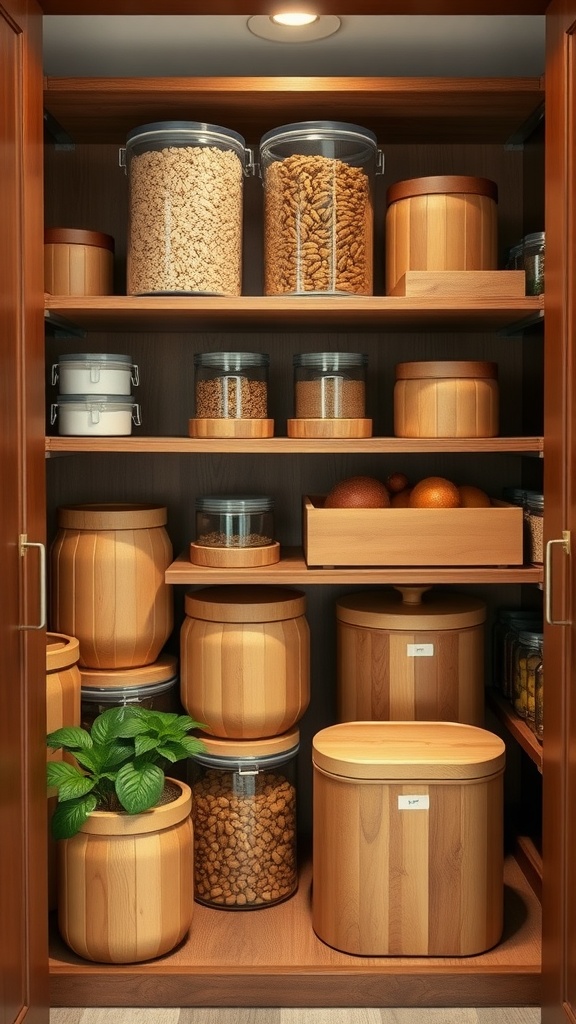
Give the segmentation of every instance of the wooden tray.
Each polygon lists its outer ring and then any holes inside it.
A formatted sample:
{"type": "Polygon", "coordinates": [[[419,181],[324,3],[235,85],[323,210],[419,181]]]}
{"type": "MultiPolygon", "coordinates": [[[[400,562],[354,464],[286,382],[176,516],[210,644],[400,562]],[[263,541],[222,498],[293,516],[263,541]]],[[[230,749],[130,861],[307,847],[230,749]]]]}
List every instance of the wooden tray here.
{"type": "Polygon", "coordinates": [[[525,296],[525,271],[425,271],[411,270],[403,274],[390,292],[390,296],[441,296],[470,297],[479,296],[496,298],[516,298],[525,296]]]}

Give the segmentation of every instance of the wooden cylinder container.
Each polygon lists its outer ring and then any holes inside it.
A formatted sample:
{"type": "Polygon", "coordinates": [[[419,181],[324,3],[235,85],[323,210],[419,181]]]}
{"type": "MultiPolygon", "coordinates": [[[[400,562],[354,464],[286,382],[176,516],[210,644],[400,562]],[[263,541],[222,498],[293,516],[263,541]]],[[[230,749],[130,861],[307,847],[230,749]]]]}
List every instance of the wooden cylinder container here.
{"type": "Polygon", "coordinates": [[[186,618],[181,630],[181,701],[190,716],[205,724],[209,733],[217,737],[236,739],[258,739],[285,733],[300,719],[309,704],[309,629],[305,614],[306,596],[298,590],[269,586],[221,586],[207,588],[187,595],[185,601],[186,618]]]}
{"type": "Polygon", "coordinates": [[[337,683],[338,721],[345,722],[368,720],[422,720],[453,721],[479,727],[484,723],[484,627],[486,608],[484,601],[466,595],[434,593],[423,595],[430,588],[403,586],[392,590],[364,591],[344,596],[337,603],[337,683]]]}
{"type": "Polygon", "coordinates": [[[395,183],[388,189],[386,221],[386,293],[390,294],[399,280],[409,270],[438,271],[497,270],[497,186],[492,180],[478,177],[445,175],[409,179],[395,183]]]}
{"type": "Polygon", "coordinates": [[[114,239],[109,235],[100,232],[81,229],[61,228],[51,228],[45,230],[44,245],[44,267],[45,291],[51,294],[62,295],[106,295],[113,294],[113,275],[114,239]]]}
{"type": "Polygon", "coordinates": [[[58,531],[51,548],[51,615],[53,629],[77,636],[80,646],[80,665],[96,669],[137,667],[155,662],[171,632],[173,624],[173,592],[164,580],[165,571],[172,559],[172,547],[166,531],[167,512],[166,507],[128,504],[64,506],[58,509],[58,531]]]}
{"type": "Polygon", "coordinates": [[[432,361],[396,364],[396,381],[394,389],[394,432],[396,437],[423,438],[495,437],[499,430],[499,393],[497,364],[492,362],[470,361],[432,361]]]}
{"type": "Polygon", "coordinates": [[[321,941],[344,952],[366,956],[464,956],[482,953],[499,942],[503,921],[503,777],[505,749],[502,739],[484,730],[454,723],[359,722],[332,726],[317,733],[313,740],[314,794],[312,924],[321,941]]]}

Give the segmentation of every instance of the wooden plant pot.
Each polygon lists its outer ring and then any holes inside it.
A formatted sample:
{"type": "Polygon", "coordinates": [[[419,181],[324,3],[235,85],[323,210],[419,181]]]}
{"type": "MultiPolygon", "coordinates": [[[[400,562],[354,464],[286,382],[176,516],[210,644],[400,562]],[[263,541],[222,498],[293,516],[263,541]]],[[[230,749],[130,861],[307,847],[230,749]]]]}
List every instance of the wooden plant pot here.
{"type": "Polygon", "coordinates": [[[191,792],[187,784],[175,779],[166,779],[181,791],[176,799],[137,815],[104,811],[94,812],[75,836],[59,842],[59,887],[58,924],[63,939],[74,952],[88,960],[110,963],[132,963],[151,959],[167,953],[183,939],[191,924],[193,908],[193,829],[191,817],[191,792]]]}

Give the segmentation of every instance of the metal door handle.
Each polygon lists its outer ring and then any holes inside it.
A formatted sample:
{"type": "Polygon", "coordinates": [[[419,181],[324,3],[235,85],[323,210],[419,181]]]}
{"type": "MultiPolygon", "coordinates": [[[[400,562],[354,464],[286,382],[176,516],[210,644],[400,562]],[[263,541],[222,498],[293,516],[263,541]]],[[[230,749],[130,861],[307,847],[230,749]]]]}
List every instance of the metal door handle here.
{"type": "Polygon", "coordinates": [[[544,582],[545,594],[545,614],[546,622],[550,625],[571,625],[571,620],[556,620],[553,618],[552,605],[552,549],[553,545],[562,545],[565,554],[570,555],[571,551],[570,536],[570,531],[562,531],[562,538],[549,540],[546,544],[545,561],[545,578],[544,582]]]}
{"type": "Polygon", "coordinates": [[[39,552],[40,568],[39,616],[40,620],[38,624],[34,625],[21,625],[19,628],[23,630],[38,630],[43,629],[46,625],[46,611],[47,607],[46,594],[46,549],[44,544],[39,542],[29,542],[26,534],[20,536],[19,541],[19,553],[21,557],[25,556],[27,549],[32,548],[37,548],[39,552]]]}

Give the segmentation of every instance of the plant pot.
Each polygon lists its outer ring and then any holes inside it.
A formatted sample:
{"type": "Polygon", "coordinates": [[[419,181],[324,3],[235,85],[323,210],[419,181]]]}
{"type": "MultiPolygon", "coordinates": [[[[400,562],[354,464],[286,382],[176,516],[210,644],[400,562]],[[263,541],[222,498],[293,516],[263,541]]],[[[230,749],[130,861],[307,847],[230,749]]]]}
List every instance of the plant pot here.
{"type": "Polygon", "coordinates": [[[132,963],[151,959],[165,954],[182,940],[190,927],[193,908],[193,830],[191,818],[191,790],[185,783],[174,779],[166,779],[180,790],[177,799],[136,815],[106,811],[94,811],[76,835],[59,843],[59,893],[58,922],[62,937],[72,950],[86,959],[109,963],[132,963]]]}

